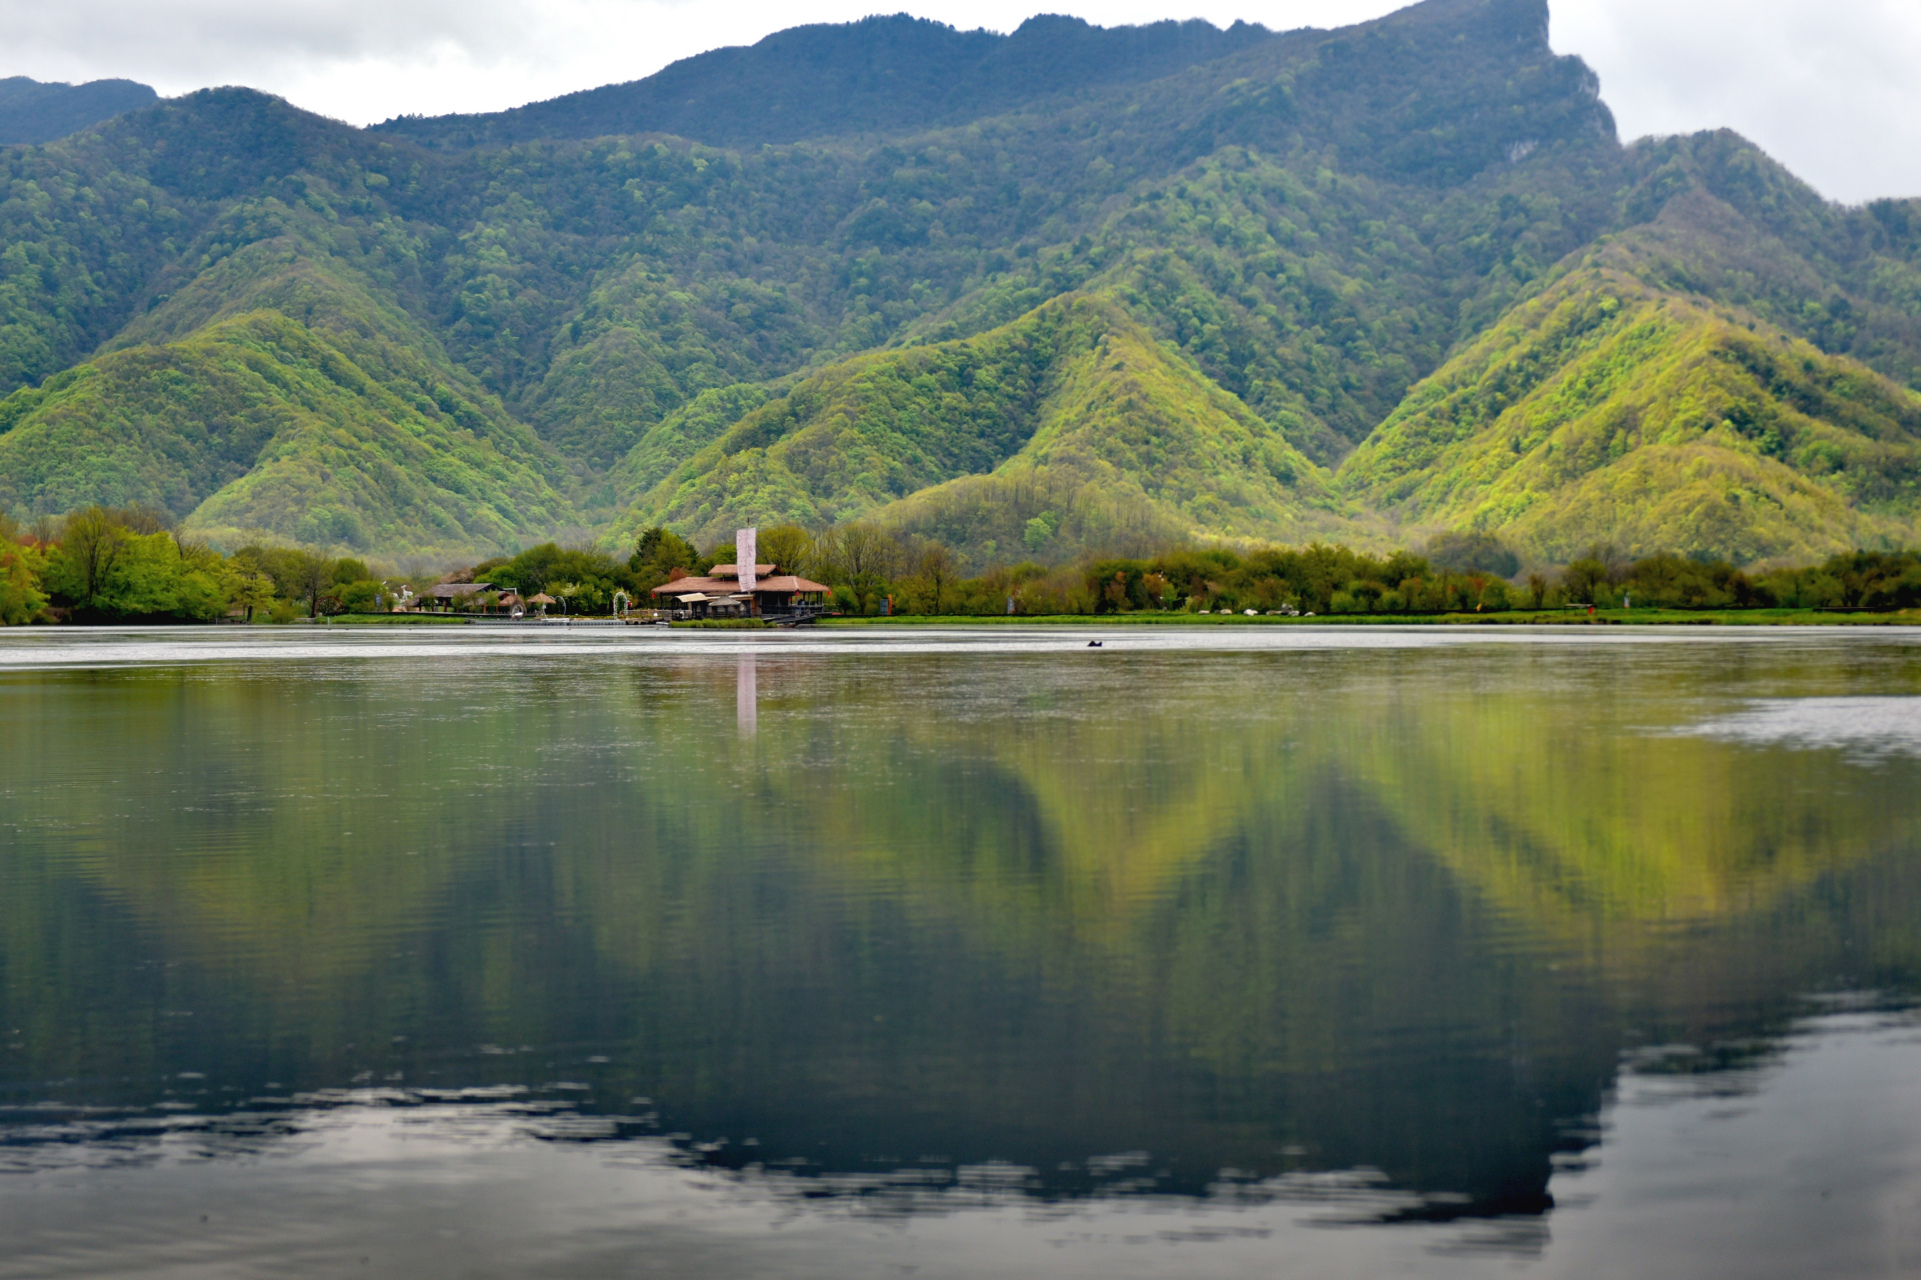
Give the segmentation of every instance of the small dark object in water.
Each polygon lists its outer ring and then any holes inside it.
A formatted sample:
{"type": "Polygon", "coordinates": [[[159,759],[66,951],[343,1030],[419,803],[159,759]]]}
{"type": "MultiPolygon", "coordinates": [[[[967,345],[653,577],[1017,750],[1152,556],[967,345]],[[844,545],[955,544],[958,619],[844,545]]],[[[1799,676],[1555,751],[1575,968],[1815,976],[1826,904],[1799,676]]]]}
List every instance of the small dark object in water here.
{"type": "Polygon", "coordinates": [[[1103,647],[1104,642],[1099,640],[1088,641],[1088,647],[1103,647]]]}

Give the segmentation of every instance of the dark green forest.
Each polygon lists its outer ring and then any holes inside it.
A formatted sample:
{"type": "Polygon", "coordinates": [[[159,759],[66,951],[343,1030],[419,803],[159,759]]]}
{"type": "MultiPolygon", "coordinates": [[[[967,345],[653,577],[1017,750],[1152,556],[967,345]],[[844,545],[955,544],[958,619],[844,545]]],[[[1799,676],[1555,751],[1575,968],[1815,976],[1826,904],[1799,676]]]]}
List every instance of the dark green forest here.
{"type": "Polygon", "coordinates": [[[91,508],[143,507],[216,552],[277,545],[414,572],[474,564],[552,542],[623,561],[654,526],[705,547],[740,525],[875,526],[908,547],[940,544],[972,575],[1028,560],[1046,570],[1177,546],[1344,545],[1380,557],[1448,535],[1496,537],[1528,568],[1556,574],[1590,547],[1724,562],[1754,571],[1921,543],[1921,201],[1837,207],[1730,132],[1622,144],[1587,67],[1548,48],[1544,0],[1430,0],[1375,22],[1329,32],[1171,24],[1103,31],[1072,19],[1035,19],[1007,38],[900,17],[797,30],[674,65],[655,77],[492,116],[401,120],[359,131],[247,89],[209,90],[139,108],[46,145],[0,147],[0,507],[24,524],[91,508]]]}

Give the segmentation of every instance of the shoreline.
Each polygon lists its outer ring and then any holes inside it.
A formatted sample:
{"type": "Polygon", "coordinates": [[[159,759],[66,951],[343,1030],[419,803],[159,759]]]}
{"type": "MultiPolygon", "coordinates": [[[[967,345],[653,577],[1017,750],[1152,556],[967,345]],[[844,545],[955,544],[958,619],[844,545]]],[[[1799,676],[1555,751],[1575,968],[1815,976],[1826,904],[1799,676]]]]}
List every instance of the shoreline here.
{"type": "Polygon", "coordinates": [[[1132,612],[1085,615],[919,615],[823,618],[818,625],[829,627],[1000,626],[1008,625],[1229,627],[1242,626],[1324,627],[1387,626],[1821,626],[1921,626],[1921,610],[1878,612],[1830,611],[1793,609],[1713,610],[1615,609],[1589,613],[1572,610],[1512,611],[1503,613],[1399,614],[1343,614],[1309,617],[1291,617],[1132,612]]]}
{"type": "MultiPolygon", "coordinates": [[[[1921,609],[1884,612],[1782,609],[1712,610],[1615,609],[1588,613],[1574,610],[1433,614],[1337,614],[1307,617],[1224,615],[1141,612],[1051,615],[910,615],[823,618],[806,625],[837,629],[881,628],[885,629],[1045,627],[1195,628],[1552,627],[1632,626],[1637,627],[1731,627],[1748,628],[1921,627],[1921,609]]],[[[592,617],[522,621],[483,616],[397,615],[335,615],[331,619],[260,622],[189,623],[138,619],[112,623],[64,623],[0,629],[7,631],[47,633],[158,627],[170,630],[238,629],[294,633],[332,627],[479,627],[552,632],[579,626],[600,629],[626,626],[615,619],[592,617]]],[[[673,630],[787,630],[776,623],[732,620],[723,623],[667,623],[673,630]]]]}

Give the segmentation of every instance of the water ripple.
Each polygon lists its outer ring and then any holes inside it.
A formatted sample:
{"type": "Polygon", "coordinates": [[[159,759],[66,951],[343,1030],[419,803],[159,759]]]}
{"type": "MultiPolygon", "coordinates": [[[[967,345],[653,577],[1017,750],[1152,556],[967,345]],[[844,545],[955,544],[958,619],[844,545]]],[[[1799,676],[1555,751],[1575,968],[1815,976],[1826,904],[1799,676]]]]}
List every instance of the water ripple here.
{"type": "Polygon", "coordinates": [[[1856,757],[1921,756],[1921,697],[1819,697],[1813,698],[1757,700],[1740,711],[1703,722],[1682,731],[1687,734],[1745,745],[1840,750],[1856,757]]]}

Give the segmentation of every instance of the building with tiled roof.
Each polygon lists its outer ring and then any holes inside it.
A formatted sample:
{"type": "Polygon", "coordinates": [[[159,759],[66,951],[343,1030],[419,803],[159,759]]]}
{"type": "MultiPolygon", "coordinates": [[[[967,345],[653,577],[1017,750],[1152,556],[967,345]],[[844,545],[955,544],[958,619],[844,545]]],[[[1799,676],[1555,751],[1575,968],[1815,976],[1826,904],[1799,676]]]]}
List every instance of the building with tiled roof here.
{"type": "Polygon", "coordinates": [[[694,618],[717,617],[780,617],[813,611],[822,606],[832,589],[791,573],[781,573],[778,564],[755,564],[752,590],[742,591],[738,565],[717,565],[705,576],[681,576],[654,588],[650,593],[659,607],[694,618]]]}

